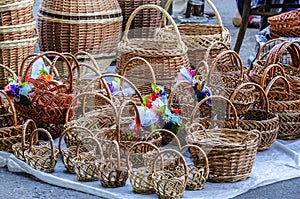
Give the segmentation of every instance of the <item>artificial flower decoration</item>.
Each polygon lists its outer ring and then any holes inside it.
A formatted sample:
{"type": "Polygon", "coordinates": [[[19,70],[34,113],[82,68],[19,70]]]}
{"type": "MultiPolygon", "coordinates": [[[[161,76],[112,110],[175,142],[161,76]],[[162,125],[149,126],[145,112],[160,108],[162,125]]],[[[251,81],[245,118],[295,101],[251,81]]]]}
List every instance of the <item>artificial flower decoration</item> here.
{"type": "Polygon", "coordinates": [[[53,79],[51,74],[49,74],[47,70],[44,69],[46,68],[42,68],[41,70],[40,68],[39,74],[40,74],[39,78],[40,78],[48,82],[49,82],[53,79]]]}
{"type": "Polygon", "coordinates": [[[23,103],[26,104],[30,103],[31,99],[30,101],[29,94],[32,89],[27,81],[22,83],[21,84],[20,80],[14,77],[15,78],[9,78],[8,80],[9,84],[4,87],[4,91],[10,96],[17,102],[23,103]]]}

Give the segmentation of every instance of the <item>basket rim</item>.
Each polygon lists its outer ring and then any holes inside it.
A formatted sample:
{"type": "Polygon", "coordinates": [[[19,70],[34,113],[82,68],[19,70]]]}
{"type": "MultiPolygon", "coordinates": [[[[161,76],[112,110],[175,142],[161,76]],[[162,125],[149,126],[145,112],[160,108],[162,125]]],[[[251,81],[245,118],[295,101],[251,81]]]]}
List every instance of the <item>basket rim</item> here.
{"type": "Polygon", "coordinates": [[[34,5],[34,0],[24,0],[10,4],[1,5],[0,8],[0,12],[12,11],[21,9],[22,8],[32,6],[34,5]]]}

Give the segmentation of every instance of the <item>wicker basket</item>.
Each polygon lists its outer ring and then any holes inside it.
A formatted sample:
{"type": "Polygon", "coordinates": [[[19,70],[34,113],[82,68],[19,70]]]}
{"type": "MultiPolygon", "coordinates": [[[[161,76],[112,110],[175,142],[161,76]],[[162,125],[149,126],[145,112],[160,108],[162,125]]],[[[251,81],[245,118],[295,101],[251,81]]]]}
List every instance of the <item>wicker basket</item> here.
{"type": "Polygon", "coordinates": [[[19,40],[25,39],[32,38],[36,35],[35,32],[36,23],[32,17],[32,22],[25,24],[21,24],[10,26],[0,26],[0,41],[4,41],[19,40]]]}
{"type": "Polygon", "coordinates": [[[54,141],[53,140],[50,133],[48,131],[44,129],[38,128],[33,131],[31,135],[30,142],[28,149],[25,149],[24,154],[25,162],[30,166],[37,170],[39,170],[45,172],[53,172],[58,159],[58,153],[59,153],[58,149],[55,149],[54,141]],[[38,136],[39,132],[47,134],[48,137],[50,142],[50,147],[46,146],[34,145],[34,137],[38,136]]]}
{"type": "Polygon", "coordinates": [[[152,179],[154,183],[154,188],[157,194],[161,199],[174,198],[178,198],[182,197],[185,191],[188,179],[189,174],[188,167],[184,158],[178,151],[171,149],[166,149],[162,151],[155,157],[153,165],[153,170],[152,179]],[[171,157],[176,160],[176,170],[170,170],[164,168],[169,166],[164,164],[164,160],[165,158],[169,159],[171,157]],[[159,168],[156,166],[159,161],[161,162],[161,167],[159,168]]]}
{"type": "MultiPolygon", "coordinates": [[[[118,54],[116,62],[116,73],[121,74],[123,70],[126,63],[132,58],[137,56],[146,59],[152,66],[156,76],[156,84],[163,86],[167,89],[171,88],[175,81],[175,78],[181,67],[184,66],[190,68],[189,60],[187,54],[187,48],[182,41],[181,37],[176,24],[169,14],[162,8],[158,6],[152,5],[144,5],[137,8],[131,15],[127,23],[126,27],[125,32],[121,41],[118,46],[118,54]],[[130,25],[135,17],[137,13],[138,13],[147,9],[155,9],[161,12],[166,15],[168,19],[174,28],[176,35],[176,39],[169,40],[154,38],[140,38],[128,39],[128,34],[130,25]]],[[[129,70],[131,69],[130,64],[125,67],[129,70]]]]}
{"type": "MultiPolygon", "coordinates": [[[[221,182],[232,182],[246,179],[250,176],[256,155],[258,144],[259,146],[259,132],[255,130],[251,131],[241,130],[238,126],[238,122],[237,112],[233,104],[228,99],[221,96],[211,96],[200,101],[192,112],[192,117],[191,124],[193,124],[195,120],[194,116],[200,110],[200,106],[204,104],[207,100],[218,99],[225,100],[230,106],[234,116],[234,123],[233,128],[220,127],[214,128],[214,124],[207,129],[200,129],[189,132],[186,138],[187,143],[197,145],[202,148],[207,155],[209,163],[209,174],[208,181],[221,182]]],[[[196,151],[191,150],[193,161],[196,166],[200,164],[200,160],[193,155],[196,151]]],[[[219,123],[219,121],[214,121],[213,117],[209,123],[219,123]]],[[[200,122],[203,118],[199,118],[200,122]]]]}
{"type": "Polygon", "coordinates": [[[251,109],[246,112],[239,121],[239,126],[244,130],[250,131],[253,130],[258,130],[260,133],[260,143],[257,150],[261,151],[269,149],[275,140],[276,140],[279,127],[279,119],[277,114],[270,112],[269,111],[269,101],[262,87],[255,83],[246,83],[237,87],[236,89],[230,98],[232,102],[239,89],[243,87],[248,85],[252,85],[256,87],[260,92],[260,97],[264,99],[259,101],[261,101],[261,105],[260,109],[251,109]],[[265,108],[264,110],[262,109],[265,108]]]}
{"type": "MultiPolygon", "coordinates": [[[[67,59],[62,54],[55,52],[50,51],[33,56],[34,57],[29,64],[24,70],[24,64],[22,64],[21,71],[25,71],[22,76],[22,82],[26,82],[25,81],[26,76],[31,69],[33,65],[38,59],[48,55],[54,55],[58,56],[64,60],[67,64],[69,68],[69,85],[65,84],[59,85],[54,82],[47,82],[41,79],[35,79],[31,78],[27,81],[34,86],[33,90],[29,95],[32,103],[25,105],[21,103],[15,103],[16,110],[22,117],[27,118],[33,119],[37,123],[55,124],[56,125],[65,123],[66,117],[66,112],[68,107],[76,93],[73,88],[73,79],[71,66],[67,59]],[[57,91],[54,94],[53,91],[57,91]]],[[[70,121],[74,115],[69,113],[69,118],[66,120],[70,121]]],[[[26,59],[22,62],[25,63],[26,59]]],[[[30,57],[26,58],[29,59],[30,57]]]]}
{"type": "MultiPolygon", "coordinates": [[[[38,12],[38,31],[40,36],[39,40],[39,44],[41,51],[47,51],[68,52],[73,54],[79,51],[85,51],[99,58],[101,65],[109,59],[110,60],[116,56],[116,48],[121,36],[122,18],[122,12],[117,1],[118,0],[101,0],[97,1],[89,0],[79,0],[73,1],[67,0],[63,1],[59,0],[43,0],[38,12]]],[[[111,63],[106,63],[105,69],[111,63]]]]}
{"type": "MultiPolygon", "coordinates": [[[[200,61],[204,59],[208,49],[213,42],[220,41],[224,43],[228,46],[232,45],[231,44],[231,37],[230,33],[228,29],[224,27],[219,13],[213,3],[209,0],[204,0],[210,7],[215,14],[217,19],[218,25],[202,24],[179,24],[178,28],[183,40],[186,45],[188,49],[188,56],[191,63],[192,67],[196,67],[200,61]]],[[[167,26],[166,27],[165,18],[163,18],[163,24],[164,24],[163,28],[157,30],[156,35],[160,38],[168,40],[175,40],[174,28],[167,26]]],[[[218,54],[224,49],[224,45],[216,44],[218,45],[214,45],[212,49],[210,49],[210,58],[214,58],[218,54]]],[[[173,0],[169,0],[165,7],[166,11],[173,0]]]]}
{"type": "Polygon", "coordinates": [[[270,32],[272,37],[300,37],[300,33],[299,29],[300,25],[300,10],[293,10],[288,12],[287,12],[274,16],[268,18],[268,22],[270,25],[270,32]]]}

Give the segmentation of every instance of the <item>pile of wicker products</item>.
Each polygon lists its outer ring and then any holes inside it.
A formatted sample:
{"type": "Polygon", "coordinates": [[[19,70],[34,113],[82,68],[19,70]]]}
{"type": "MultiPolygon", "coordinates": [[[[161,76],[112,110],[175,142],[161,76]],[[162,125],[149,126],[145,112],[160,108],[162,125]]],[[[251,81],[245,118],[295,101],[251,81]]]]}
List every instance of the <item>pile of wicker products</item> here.
{"type": "MultiPolygon", "coordinates": [[[[20,66],[23,59],[34,52],[37,40],[36,31],[35,33],[36,23],[33,14],[33,8],[34,0],[10,0],[6,1],[1,1],[0,4],[0,64],[7,66],[13,70],[18,76],[19,74],[20,66]]],[[[8,73],[2,69],[0,69],[0,87],[3,87],[5,83],[8,76],[8,73]]]]}
{"type": "MultiPolygon", "coordinates": [[[[107,68],[116,55],[116,48],[121,35],[122,19],[122,13],[117,0],[78,0],[74,1],[68,0],[64,1],[56,0],[43,0],[39,9],[38,18],[39,45],[41,51],[49,51],[66,52],[74,54],[80,51],[85,51],[97,57],[102,71],[106,71],[107,68]]],[[[83,58],[88,59],[84,55],[83,58]]]]}

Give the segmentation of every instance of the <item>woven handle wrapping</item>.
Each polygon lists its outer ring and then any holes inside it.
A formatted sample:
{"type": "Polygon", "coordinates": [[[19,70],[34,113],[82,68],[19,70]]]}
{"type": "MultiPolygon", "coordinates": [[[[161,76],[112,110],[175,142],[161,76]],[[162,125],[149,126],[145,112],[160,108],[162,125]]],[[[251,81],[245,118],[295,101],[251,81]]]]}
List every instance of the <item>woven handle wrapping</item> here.
{"type": "MultiPolygon", "coordinates": [[[[228,99],[222,96],[220,96],[214,95],[216,96],[211,96],[203,99],[199,102],[197,104],[193,110],[191,114],[191,122],[189,123],[193,124],[194,123],[195,115],[197,111],[200,107],[202,105],[207,101],[209,100],[216,99],[220,99],[224,100],[229,104],[232,109],[234,118],[234,124],[237,129],[238,127],[238,118],[237,111],[232,102],[228,99]]],[[[228,112],[228,116],[230,115],[229,112],[231,110],[229,107],[228,112]]]]}
{"type": "Polygon", "coordinates": [[[181,38],[180,33],[176,24],[172,17],[168,14],[166,10],[165,10],[159,6],[147,4],[145,5],[140,6],[133,11],[128,20],[126,24],[125,31],[122,40],[122,42],[126,43],[130,42],[128,41],[128,37],[129,29],[133,20],[137,14],[139,12],[143,10],[144,9],[154,9],[161,12],[162,14],[166,16],[166,17],[169,21],[173,27],[176,34],[176,36],[178,44],[178,48],[182,50],[183,51],[185,51],[185,45],[181,38]]]}
{"type": "Polygon", "coordinates": [[[210,68],[207,80],[207,83],[210,84],[210,77],[213,73],[219,60],[220,60],[224,57],[222,56],[229,55],[230,57],[231,63],[233,66],[235,65],[240,68],[239,79],[242,80],[243,80],[243,65],[242,61],[240,57],[235,51],[231,50],[226,50],[217,55],[217,56],[212,63],[211,68],[210,68]]]}
{"type": "Polygon", "coordinates": [[[159,152],[159,148],[153,144],[149,142],[145,141],[141,141],[139,142],[138,142],[131,146],[128,153],[127,158],[127,165],[128,171],[132,170],[132,166],[130,160],[131,155],[134,153],[135,153],[135,149],[139,147],[141,147],[145,148],[145,154],[148,151],[152,151],[154,150],[158,152],[159,152]],[[149,150],[150,147],[153,150],[149,150]]]}
{"type": "Polygon", "coordinates": [[[156,84],[156,76],[152,66],[151,65],[147,60],[141,57],[134,57],[130,59],[129,58],[128,62],[125,63],[121,73],[120,75],[122,76],[126,76],[126,71],[129,71],[130,68],[132,70],[133,69],[131,65],[130,67],[129,65],[132,61],[139,60],[143,61],[147,66],[151,73],[152,81],[152,83],[156,84]]]}
{"type": "Polygon", "coordinates": [[[110,99],[103,95],[99,93],[91,92],[86,92],[79,94],[74,97],[72,101],[69,105],[66,114],[66,118],[65,122],[67,123],[69,122],[68,120],[70,112],[73,107],[74,104],[76,104],[78,99],[82,97],[84,101],[82,105],[82,117],[84,117],[86,115],[85,110],[85,103],[86,97],[91,96],[98,97],[104,100],[110,105],[116,116],[116,118],[115,118],[117,122],[115,123],[118,123],[118,113],[117,109],[114,104],[110,99]]]}
{"type": "Polygon", "coordinates": [[[146,141],[147,139],[147,141],[157,134],[157,133],[161,133],[163,134],[165,133],[171,135],[175,140],[178,148],[178,152],[182,148],[180,142],[178,138],[173,132],[166,129],[157,129],[153,131],[147,136],[146,141]]]}
{"type": "Polygon", "coordinates": [[[230,47],[225,43],[221,41],[218,41],[214,42],[207,48],[204,58],[205,61],[208,62],[211,51],[211,50],[215,49],[215,46],[221,46],[227,50],[230,50],[230,47]]]}
{"type": "Polygon", "coordinates": [[[53,55],[57,56],[63,60],[67,65],[69,72],[69,77],[68,75],[69,83],[69,87],[67,91],[68,93],[72,93],[73,89],[73,77],[72,68],[70,63],[66,57],[62,54],[57,52],[51,51],[47,51],[49,52],[45,52],[38,55],[31,55],[25,58],[22,63],[21,66],[20,74],[25,70],[25,71],[22,75],[22,82],[24,82],[26,78],[26,74],[27,76],[29,71],[30,70],[35,62],[39,59],[44,57],[48,55],[53,55]],[[25,69],[25,64],[28,59],[33,56],[35,56],[30,62],[28,66],[25,69]]]}
{"type": "Polygon", "coordinates": [[[281,76],[277,76],[273,78],[267,86],[265,90],[266,95],[268,96],[268,95],[270,91],[270,90],[276,81],[281,80],[279,79],[283,80],[284,84],[285,91],[288,93],[290,93],[290,85],[288,81],[285,77],[281,76]]]}
{"type": "Polygon", "coordinates": [[[263,74],[261,80],[260,86],[264,89],[266,87],[267,81],[267,77],[269,73],[270,73],[269,79],[270,78],[274,78],[276,68],[277,69],[280,71],[281,75],[282,76],[286,78],[286,74],[283,68],[278,64],[272,64],[270,65],[264,69],[263,74]]]}
{"type": "MultiPolygon", "coordinates": [[[[31,125],[33,126],[33,130],[37,129],[37,127],[34,121],[30,119],[27,119],[27,120],[24,125],[24,127],[22,131],[21,149],[24,150],[26,146],[25,139],[26,141],[26,135],[28,135],[27,130],[27,128],[31,125]]],[[[35,143],[38,143],[38,136],[35,136],[35,143]]]]}
{"type": "Polygon", "coordinates": [[[92,137],[94,136],[92,132],[88,129],[86,127],[80,126],[73,126],[71,127],[70,127],[64,130],[61,134],[59,138],[59,140],[58,145],[60,154],[62,155],[63,148],[62,147],[62,141],[64,137],[69,131],[73,130],[78,129],[82,131],[85,131],[83,132],[88,134],[88,136],[92,137]]]}
{"type": "Polygon", "coordinates": [[[35,149],[33,145],[34,145],[34,138],[38,138],[38,133],[40,132],[46,134],[46,135],[48,138],[50,143],[51,149],[50,159],[54,160],[55,158],[55,147],[53,139],[50,133],[46,130],[42,128],[38,128],[36,129],[32,132],[30,140],[29,149],[32,153],[35,149]]]}
{"type": "Polygon", "coordinates": [[[256,55],[255,60],[262,60],[263,58],[267,58],[268,55],[270,51],[267,49],[265,49],[267,46],[273,43],[280,41],[280,42],[284,42],[285,40],[280,38],[277,38],[269,40],[262,45],[259,49],[256,55]],[[267,53],[262,54],[265,50],[266,52],[267,53]]]}
{"type": "Polygon", "coordinates": [[[97,148],[96,147],[96,151],[98,149],[100,153],[100,160],[104,160],[103,150],[100,143],[99,142],[96,138],[92,137],[86,137],[82,139],[78,144],[76,148],[76,157],[78,158],[80,154],[80,148],[84,142],[85,141],[89,140],[94,142],[95,143],[97,148]]]}
{"type": "Polygon", "coordinates": [[[234,100],[239,91],[244,87],[249,86],[253,86],[257,88],[260,92],[262,97],[263,97],[265,105],[265,109],[267,113],[269,110],[269,101],[265,92],[263,88],[259,85],[255,83],[251,82],[246,82],[248,83],[244,83],[238,86],[234,91],[230,97],[230,101],[233,102],[234,102],[234,100]]]}

